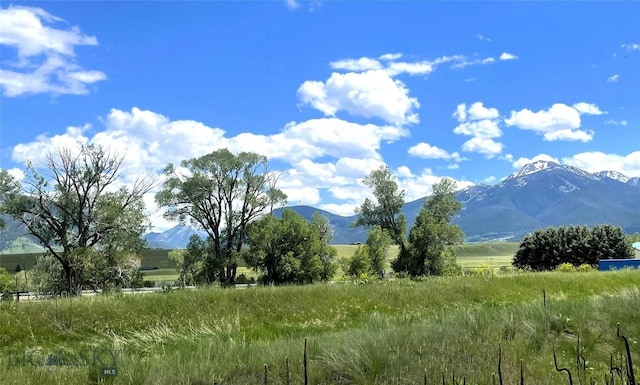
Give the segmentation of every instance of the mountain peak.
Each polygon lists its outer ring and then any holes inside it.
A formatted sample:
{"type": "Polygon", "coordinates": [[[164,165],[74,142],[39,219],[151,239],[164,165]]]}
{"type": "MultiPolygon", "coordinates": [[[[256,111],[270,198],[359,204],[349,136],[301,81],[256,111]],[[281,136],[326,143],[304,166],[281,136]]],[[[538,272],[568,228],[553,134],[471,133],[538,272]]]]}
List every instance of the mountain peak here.
{"type": "Polygon", "coordinates": [[[546,169],[550,169],[560,167],[558,163],[551,161],[543,160],[540,160],[527,164],[521,168],[518,172],[512,174],[505,179],[513,179],[518,178],[538,172],[546,169]]]}
{"type": "Polygon", "coordinates": [[[619,172],[610,170],[608,171],[602,171],[595,174],[599,176],[615,180],[616,180],[622,183],[626,183],[632,178],[630,178],[619,172]]]}

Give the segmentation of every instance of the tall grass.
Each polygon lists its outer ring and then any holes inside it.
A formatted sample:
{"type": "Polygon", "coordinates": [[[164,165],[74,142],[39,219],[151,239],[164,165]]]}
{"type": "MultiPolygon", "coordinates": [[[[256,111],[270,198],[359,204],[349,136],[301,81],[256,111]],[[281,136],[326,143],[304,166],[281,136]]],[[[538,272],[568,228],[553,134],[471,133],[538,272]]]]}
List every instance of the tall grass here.
{"type": "MultiPolygon", "coordinates": [[[[609,353],[621,351],[614,326],[620,321],[625,334],[632,338],[632,351],[639,352],[635,340],[640,338],[640,323],[636,322],[640,301],[640,271],[519,274],[510,276],[484,277],[430,278],[420,282],[410,281],[383,282],[365,285],[343,284],[254,288],[242,290],[207,289],[138,295],[97,296],[32,303],[0,303],[0,342],[5,349],[77,350],[88,347],[110,348],[123,351],[118,358],[119,375],[110,381],[115,384],[261,384],[265,363],[269,369],[270,384],[285,383],[285,357],[290,361],[292,384],[302,384],[302,344],[305,337],[309,340],[309,375],[312,384],[420,384],[426,368],[429,384],[440,380],[443,370],[449,379],[452,372],[474,384],[490,384],[497,365],[498,349],[502,345],[505,383],[517,383],[520,359],[523,363],[527,384],[565,384],[563,375],[553,369],[552,349],[556,347],[560,365],[573,365],[576,340],[579,335],[592,372],[601,384],[603,373],[608,370],[609,353]],[[548,294],[546,311],[542,304],[542,289],[548,294]]],[[[97,381],[94,368],[51,367],[47,368],[11,367],[0,361],[0,375],[3,384],[85,384],[97,381]]]]}

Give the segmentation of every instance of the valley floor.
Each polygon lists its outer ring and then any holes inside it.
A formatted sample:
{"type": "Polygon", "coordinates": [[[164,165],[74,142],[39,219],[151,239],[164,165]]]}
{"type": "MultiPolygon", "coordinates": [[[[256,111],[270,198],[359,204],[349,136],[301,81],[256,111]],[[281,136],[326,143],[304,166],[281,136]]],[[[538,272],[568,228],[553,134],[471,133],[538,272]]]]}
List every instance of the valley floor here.
{"type": "Polygon", "coordinates": [[[498,352],[501,347],[504,383],[518,383],[521,363],[527,385],[564,384],[567,374],[556,372],[553,365],[553,348],[558,351],[558,365],[569,367],[577,384],[577,376],[592,376],[600,385],[609,371],[610,354],[620,367],[623,347],[615,332],[619,321],[622,333],[630,338],[633,357],[639,354],[640,325],[637,321],[637,310],[640,306],[640,271],[575,273],[534,273],[479,277],[430,278],[419,281],[402,280],[361,285],[344,283],[281,287],[258,287],[245,290],[200,289],[139,295],[97,296],[32,303],[0,303],[0,339],[6,352],[0,362],[2,384],[86,384],[100,381],[99,367],[110,363],[105,355],[91,366],[35,365],[16,359],[18,351],[41,357],[62,351],[69,356],[89,351],[113,352],[118,376],[105,379],[114,384],[262,384],[266,365],[270,384],[285,384],[285,363],[288,358],[292,383],[303,383],[303,339],[308,338],[308,375],[311,384],[421,384],[426,373],[429,383],[441,383],[442,372],[473,384],[491,384],[497,372],[498,352]],[[577,372],[575,353],[579,337],[588,369],[577,372]],[[541,293],[546,292],[546,306],[541,293]]]}

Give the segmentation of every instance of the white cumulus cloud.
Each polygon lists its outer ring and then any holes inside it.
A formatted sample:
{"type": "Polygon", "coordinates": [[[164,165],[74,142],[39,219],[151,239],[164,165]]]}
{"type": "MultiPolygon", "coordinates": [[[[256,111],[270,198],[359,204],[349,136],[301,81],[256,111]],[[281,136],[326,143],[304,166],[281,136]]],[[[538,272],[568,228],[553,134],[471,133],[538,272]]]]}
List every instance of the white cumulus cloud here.
{"type": "Polygon", "coordinates": [[[573,105],[573,108],[577,110],[580,114],[597,115],[607,114],[607,112],[605,111],[601,111],[597,105],[583,102],[580,102],[573,105]]]}
{"type": "Polygon", "coordinates": [[[339,69],[359,72],[369,70],[374,70],[381,69],[382,67],[381,63],[377,60],[365,57],[357,59],[345,59],[337,61],[330,63],[331,67],[335,69],[339,69]]]}
{"type": "Polygon", "coordinates": [[[551,141],[557,140],[580,141],[587,142],[592,140],[594,132],[590,130],[581,130],[581,114],[587,114],[596,115],[604,113],[598,107],[592,104],[584,103],[577,103],[572,106],[560,103],[556,103],[546,110],[541,110],[534,112],[528,109],[524,109],[519,111],[512,111],[510,118],[504,120],[508,126],[514,126],[524,130],[530,130],[543,135],[544,140],[551,141]]]}
{"type": "Polygon", "coordinates": [[[482,154],[486,156],[487,158],[491,158],[501,153],[503,149],[504,145],[491,139],[478,137],[474,137],[462,144],[462,150],[466,152],[473,152],[482,154]]]}
{"type": "MultiPolygon", "coordinates": [[[[173,120],[159,113],[134,107],[129,112],[113,108],[101,121],[103,127],[92,127],[88,125],[68,127],[64,133],[50,136],[40,135],[30,142],[16,145],[12,151],[12,159],[17,162],[32,161],[40,164],[49,151],[82,143],[95,143],[106,147],[112,152],[125,155],[123,167],[124,177],[121,183],[125,185],[131,183],[138,175],[158,175],[168,163],[178,164],[183,160],[201,156],[221,148],[226,148],[235,153],[248,150],[262,154],[278,164],[282,172],[278,186],[288,195],[290,204],[323,204],[321,191],[339,187],[355,190],[369,190],[358,181],[383,163],[379,150],[382,142],[390,142],[409,135],[402,127],[354,123],[335,118],[323,118],[285,124],[280,132],[267,135],[242,133],[230,137],[223,129],[208,126],[200,122],[191,120],[173,120]]],[[[145,197],[155,226],[160,230],[168,228],[171,224],[162,220],[158,209],[153,202],[153,196],[145,197]]],[[[352,205],[357,202],[349,201],[341,203],[352,205]]]]}
{"type": "MultiPolygon", "coordinates": [[[[398,184],[399,188],[405,191],[405,201],[408,202],[433,194],[432,186],[442,180],[446,176],[441,176],[435,175],[431,169],[426,168],[419,174],[415,173],[411,173],[411,176],[406,177],[398,175],[398,184]]],[[[464,180],[453,179],[456,185],[459,190],[474,185],[474,183],[464,180]]]]}
{"type": "Polygon", "coordinates": [[[69,28],[59,28],[65,25],[64,21],[40,8],[20,6],[10,6],[6,8],[0,8],[0,24],[2,28],[0,35],[0,45],[16,49],[17,53],[16,58],[5,54],[3,60],[5,68],[0,69],[0,83],[5,97],[45,93],[58,94],[85,94],[89,92],[87,86],[106,79],[106,75],[101,71],[85,69],[76,63],[75,46],[97,46],[98,42],[95,36],[86,35],[76,26],[69,28]]]}
{"type": "Polygon", "coordinates": [[[502,143],[495,141],[494,138],[498,138],[502,136],[502,131],[499,126],[500,122],[499,116],[499,111],[495,108],[486,108],[482,102],[475,102],[468,107],[464,102],[458,105],[452,116],[457,119],[460,124],[454,128],[453,133],[461,135],[473,136],[462,145],[462,150],[466,152],[473,152],[483,154],[489,159],[501,153],[504,147],[502,143]]]}
{"type": "Polygon", "coordinates": [[[594,152],[585,152],[562,158],[562,163],[580,168],[590,172],[609,171],[617,171],[629,177],[640,177],[640,151],[635,151],[625,155],[596,151],[594,152]]]}
{"type": "Polygon", "coordinates": [[[499,59],[502,61],[514,60],[518,59],[518,56],[515,55],[507,52],[503,52],[500,56],[499,59]]]}
{"type": "Polygon", "coordinates": [[[425,159],[436,159],[453,160],[457,162],[462,160],[460,156],[457,152],[450,153],[443,149],[436,146],[433,146],[425,142],[421,142],[409,148],[408,153],[412,156],[425,159]]]}
{"type": "Polygon", "coordinates": [[[490,120],[486,119],[484,120],[472,121],[459,124],[458,126],[454,128],[453,132],[457,134],[473,136],[481,138],[497,138],[502,136],[502,132],[499,126],[499,120],[490,120]]]}
{"type": "Polygon", "coordinates": [[[391,78],[384,70],[370,70],[365,72],[357,73],[350,72],[345,74],[333,73],[326,82],[316,81],[305,81],[297,91],[302,104],[307,104],[329,116],[335,116],[338,111],[345,111],[351,115],[369,118],[375,117],[380,118],[390,124],[401,125],[409,124],[418,122],[418,114],[413,110],[420,107],[417,98],[409,97],[409,90],[403,82],[391,78]]]}

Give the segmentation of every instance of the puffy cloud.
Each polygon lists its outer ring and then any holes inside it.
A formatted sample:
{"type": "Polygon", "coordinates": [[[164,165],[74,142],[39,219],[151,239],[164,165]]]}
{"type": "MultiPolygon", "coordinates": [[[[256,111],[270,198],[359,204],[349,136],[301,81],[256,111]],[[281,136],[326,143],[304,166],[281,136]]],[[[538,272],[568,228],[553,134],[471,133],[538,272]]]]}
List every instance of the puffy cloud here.
{"type": "Polygon", "coordinates": [[[486,108],[482,102],[476,102],[468,107],[463,103],[458,105],[456,110],[452,115],[461,123],[454,128],[453,132],[460,135],[472,136],[472,138],[465,142],[462,146],[462,150],[466,152],[474,152],[482,154],[489,158],[491,158],[501,153],[503,148],[503,144],[492,139],[501,137],[503,133],[499,126],[499,111],[494,108],[486,108]]]}
{"type": "Polygon", "coordinates": [[[619,75],[617,74],[615,74],[607,78],[607,82],[612,83],[616,83],[619,79],[619,75]]]}
{"type": "Polygon", "coordinates": [[[570,141],[577,141],[588,142],[593,139],[594,132],[591,130],[578,130],[564,129],[545,133],[544,140],[549,141],[561,140],[570,141]]]}
{"type": "Polygon", "coordinates": [[[543,138],[548,141],[559,140],[577,140],[585,142],[592,140],[593,136],[593,131],[578,130],[581,126],[581,114],[602,114],[598,107],[592,104],[584,103],[576,103],[573,107],[560,103],[556,103],[550,109],[536,112],[526,109],[511,112],[511,118],[505,119],[505,123],[509,126],[515,126],[521,129],[530,130],[543,135],[543,138]]]}
{"type": "Polygon", "coordinates": [[[421,142],[409,148],[408,153],[412,156],[420,158],[429,159],[436,159],[453,160],[457,162],[462,160],[460,156],[457,152],[450,153],[445,150],[435,146],[431,146],[431,145],[425,142],[421,142]]]}
{"type": "Polygon", "coordinates": [[[607,114],[607,112],[605,111],[601,111],[597,105],[583,102],[580,102],[573,105],[573,108],[577,110],[580,114],[597,115],[607,114]]]}
{"type": "Polygon", "coordinates": [[[6,169],[7,172],[17,181],[21,181],[25,178],[25,174],[24,171],[18,168],[12,168],[10,169],[6,169]]]}
{"type": "Polygon", "coordinates": [[[519,169],[528,164],[538,161],[551,161],[560,164],[560,162],[558,159],[551,156],[543,153],[544,154],[539,154],[535,156],[532,158],[521,157],[516,160],[512,162],[513,167],[517,169],[519,169]]]}
{"type": "MultiPolygon", "coordinates": [[[[335,158],[348,157],[374,158],[379,159],[378,149],[382,140],[393,141],[408,135],[407,131],[401,128],[393,126],[379,126],[371,124],[363,125],[349,122],[335,118],[311,119],[300,123],[289,123],[285,128],[282,134],[288,139],[300,139],[318,149],[317,156],[331,156],[335,158]]],[[[284,155],[289,156],[294,154],[284,155]]]]}
{"type": "Polygon", "coordinates": [[[515,55],[507,52],[503,52],[500,56],[499,59],[502,61],[514,60],[518,59],[518,56],[515,55]]]}
{"type": "Polygon", "coordinates": [[[479,35],[476,35],[476,38],[482,41],[491,42],[491,39],[481,34],[477,34],[479,35]]]}
{"type": "Polygon", "coordinates": [[[362,71],[382,69],[381,63],[377,60],[365,57],[363,57],[359,59],[345,59],[330,63],[331,67],[335,69],[339,69],[358,72],[362,71]]]}
{"type": "Polygon", "coordinates": [[[469,117],[467,118],[470,120],[493,119],[497,119],[499,116],[499,111],[495,108],[485,108],[482,102],[475,102],[469,107],[468,112],[469,117]]]}
{"type": "Polygon", "coordinates": [[[368,159],[364,158],[358,159],[349,157],[345,157],[338,160],[335,165],[337,174],[344,177],[351,178],[362,178],[370,174],[374,170],[385,164],[381,160],[370,158],[368,159]]]}
{"type": "Polygon", "coordinates": [[[18,56],[11,59],[5,57],[4,62],[9,68],[0,69],[0,83],[5,97],[12,97],[28,94],[50,93],[57,94],[88,94],[87,85],[106,79],[106,75],[102,72],[94,70],[86,70],[76,63],[75,47],[85,45],[94,46],[99,44],[96,37],[83,34],[78,27],[63,29],[54,28],[52,24],[60,24],[63,20],[39,8],[20,6],[10,6],[6,8],[0,8],[0,23],[3,27],[0,36],[0,45],[15,48],[18,56]]]}
{"type": "Polygon", "coordinates": [[[635,151],[626,155],[622,155],[610,153],[598,152],[585,152],[562,158],[562,163],[580,168],[590,172],[609,171],[617,171],[629,177],[640,177],[640,151],[635,151]]]}
{"type": "Polygon", "coordinates": [[[360,205],[355,203],[345,203],[341,204],[333,203],[326,204],[321,204],[319,207],[320,209],[336,214],[344,216],[351,216],[355,214],[355,209],[360,205]]]}
{"type": "Polygon", "coordinates": [[[483,138],[496,138],[502,136],[502,132],[499,126],[498,120],[480,120],[476,121],[466,122],[460,124],[454,129],[454,133],[458,134],[465,135],[473,136],[483,138]]]}
{"type": "Polygon", "coordinates": [[[495,119],[499,118],[499,111],[494,108],[485,108],[482,102],[475,102],[467,109],[466,103],[462,103],[458,105],[456,110],[452,116],[456,118],[460,122],[479,120],[490,119],[495,119]]]}
{"type": "MultiPolygon", "coordinates": [[[[408,177],[403,177],[399,175],[398,180],[399,188],[405,191],[405,201],[409,202],[432,194],[432,186],[442,180],[444,176],[435,175],[431,169],[426,168],[419,174],[412,174],[408,177]]],[[[474,183],[463,180],[455,180],[458,189],[462,189],[474,185],[474,183]]]]}
{"type": "Polygon", "coordinates": [[[314,81],[305,81],[298,90],[298,94],[302,103],[307,104],[329,116],[334,116],[339,111],[345,111],[354,116],[362,116],[366,118],[378,117],[391,124],[402,125],[418,122],[418,114],[414,112],[414,108],[420,108],[417,99],[408,96],[409,90],[401,81],[392,79],[384,70],[371,70],[361,73],[350,72],[345,74],[333,73],[326,82],[314,81]]]}
{"type": "Polygon", "coordinates": [[[319,190],[318,188],[306,187],[282,187],[281,189],[287,196],[287,203],[290,205],[314,205],[318,204],[321,200],[319,190]]]}
{"type": "Polygon", "coordinates": [[[478,137],[474,137],[462,144],[462,150],[466,152],[474,152],[479,153],[484,155],[488,158],[491,158],[501,153],[503,149],[503,144],[495,141],[492,139],[478,137]]]}
{"type": "Polygon", "coordinates": [[[412,177],[413,175],[409,167],[403,165],[403,166],[398,167],[396,171],[396,175],[400,178],[412,177]]]}
{"type": "MultiPolygon", "coordinates": [[[[64,133],[51,136],[41,135],[31,142],[17,145],[13,148],[12,157],[15,162],[30,160],[35,163],[42,162],[48,152],[57,148],[74,146],[78,143],[93,143],[105,146],[115,153],[126,154],[123,165],[124,177],[120,184],[128,184],[141,175],[158,175],[168,163],[179,164],[180,161],[204,155],[218,149],[227,148],[234,152],[250,150],[265,155],[283,170],[278,185],[288,196],[290,204],[317,204],[322,202],[321,191],[326,190],[333,194],[335,188],[361,190],[360,197],[368,190],[358,181],[383,163],[379,151],[382,141],[393,141],[408,135],[408,131],[396,126],[382,126],[352,123],[335,118],[324,118],[286,124],[280,132],[269,135],[243,133],[229,137],[224,130],[207,126],[200,122],[189,120],[172,120],[162,114],[133,107],[130,111],[112,109],[101,121],[104,127],[99,131],[89,125],[68,127],[64,133]]],[[[144,199],[148,201],[149,213],[157,229],[167,229],[170,224],[160,219],[161,211],[153,202],[153,191],[144,199]]],[[[347,201],[352,206],[357,202],[347,201]]]]}

